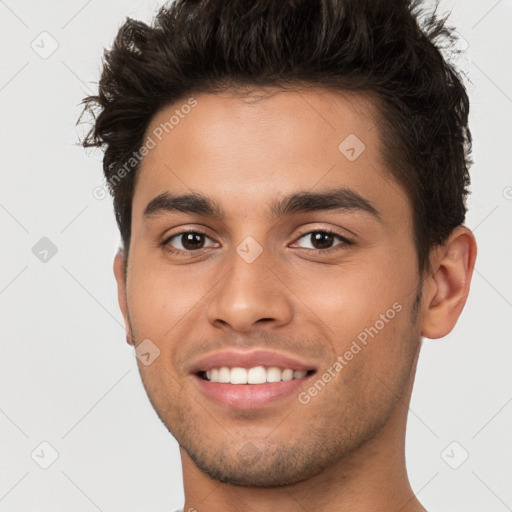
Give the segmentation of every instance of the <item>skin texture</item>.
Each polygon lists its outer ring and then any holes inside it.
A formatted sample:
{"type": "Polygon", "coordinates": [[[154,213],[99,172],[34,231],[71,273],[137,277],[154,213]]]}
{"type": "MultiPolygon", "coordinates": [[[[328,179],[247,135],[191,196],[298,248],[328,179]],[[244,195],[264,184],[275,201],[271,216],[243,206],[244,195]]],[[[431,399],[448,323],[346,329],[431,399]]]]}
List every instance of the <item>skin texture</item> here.
{"type": "MultiPolygon", "coordinates": [[[[127,268],[122,251],[115,257],[114,270],[129,343],[138,344],[149,338],[161,353],[148,367],[138,362],[143,383],[157,414],[180,444],[185,490],[184,510],[231,511],[309,510],[370,511],[424,511],[411,491],[405,469],[404,442],[407,412],[422,337],[441,338],[453,329],[467,298],[476,255],[475,237],[467,227],[456,228],[447,243],[431,252],[433,273],[420,280],[412,237],[412,210],[405,193],[382,163],[379,138],[372,101],[360,95],[313,89],[301,92],[286,91],[252,102],[233,91],[196,95],[197,104],[149,153],[142,162],[133,199],[132,235],[127,268]],[[374,325],[396,303],[402,307],[320,392],[305,405],[293,394],[270,406],[247,412],[218,405],[202,393],[188,368],[198,357],[226,348],[244,349],[260,347],[294,356],[318,369],[316,377],[329,369],[364,329],[374,325]],[[271,201],[299,191],[321,191],[341,186],[350,188],[371,202],[380,213],[380,221],[361,211],[322,211],[298,213],[271,220],[267,211],[271,201]],[[167,212],[144,218],[145,206],[162,192],[204,194],[218,202],[227,216],[222,220],[195,213],[167,212]],[[207,233],[189,256],[180,236],[167,243],[183,254],[171,254],[161,244],[174,233],[197,230],[207,233]],[[324,254],[317,253],[310,233],[330,229],[354,242],[348,246],[335,236],[324,254]],[[337,147],[351,133],[367,147],[354,162],[346,158],[337,147]],[[263,250],[259,257],[249,264],[235,250],[250,235],[263,250]]],[[[180,103],[158,111],[146,134],[168,120],[180,103]]]]}

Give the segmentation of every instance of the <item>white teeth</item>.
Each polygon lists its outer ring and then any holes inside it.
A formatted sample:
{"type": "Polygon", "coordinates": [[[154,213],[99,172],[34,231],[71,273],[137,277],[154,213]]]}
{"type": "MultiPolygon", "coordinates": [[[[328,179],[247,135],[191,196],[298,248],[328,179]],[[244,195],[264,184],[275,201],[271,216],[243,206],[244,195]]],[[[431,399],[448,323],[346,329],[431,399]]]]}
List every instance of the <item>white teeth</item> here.
{"type": "Polygon", "coordinates": [[[259,367],[254,367],[249,369],[248,372],[248,383],[251,384],[260,384],[265,383],[267,378],[266,369],[262,366],[257,366],[259,367]]]}
{"type": "Polygon", "coordinates": [[[282,371],[279,368],[275,367],[271,367],[267,369],[267,382],[280,382],[281,380],[282,371]]]}
{"type": "MultiPolygon", "coordinates": [[[[230,382],[233,384],[247,384],[247,371],[245,368],[235,367],[231,369],[230,376],[230,381],[226,381],[226,382],[230,382]]],[[[230,370],[226,368],[228,371],[230,370]]]]}
{"type": "Polygon", "coordinates": [[[222,367],[219,369],[218,378],[218,382],[223,383],[229,383],[230,381],[230,369],[226,367],[222,367]]]}
{"type": "Polygon", "coordinates": [[[293,370],[289,369],[285,369],[282,373],[282,377],[281,377],[283,381],[293,380],[293,374],[294,374],[293,370]]]}
{"type": "Polygon", "coordinates": [[[283,369],[276,367],[270,367],[266,368],[262,366],[257,366],[249,369],[238,367],[229,368],[227,367],[213,368],[206,371],[206,377],[209,381],[217,383],[246,384],[262,384],[267,382],[272,383],[303,378],[308,373],[305,371],[295,371],[291,369],[283,369]]]}

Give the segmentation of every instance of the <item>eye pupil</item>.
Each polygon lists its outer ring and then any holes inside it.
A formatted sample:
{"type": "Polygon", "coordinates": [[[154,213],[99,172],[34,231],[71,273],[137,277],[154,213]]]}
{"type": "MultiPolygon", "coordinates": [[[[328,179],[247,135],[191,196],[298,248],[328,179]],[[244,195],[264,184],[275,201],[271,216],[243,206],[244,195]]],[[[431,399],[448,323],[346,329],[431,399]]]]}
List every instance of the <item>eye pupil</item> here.
{"type": "Polygon", "coordinates": [[[311,235],[312,236],[313,246],[318,249],[322,249],[329,248],[332,244],[334,236],[330,233],[322,232],[317,232],[311,235]],[[320,247],[315,246],[319,243],[320,247]]]}
{"type": "Polygon", "coordinates": [[[204,235],[200,233],[187,233],[182,235],[182,244],[185,249],[190,250],[201,248],[204,244],[204,235]],[[199,248],[198,245],[196,245],[199,244],[199,248]]]}

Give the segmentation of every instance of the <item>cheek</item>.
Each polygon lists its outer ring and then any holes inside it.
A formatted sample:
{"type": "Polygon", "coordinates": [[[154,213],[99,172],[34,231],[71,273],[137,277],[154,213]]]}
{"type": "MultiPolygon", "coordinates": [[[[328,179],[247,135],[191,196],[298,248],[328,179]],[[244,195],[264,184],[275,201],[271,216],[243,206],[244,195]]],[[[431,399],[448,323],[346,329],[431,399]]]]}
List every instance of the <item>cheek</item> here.
{"type": "MultiPolygon", "coordinates": [[[[398,309],[406,309],[403,303],[411,284],[403,274],[399,277],[396,276],[391,262],[380,260],[375,266],[369,264],[361,265],[348,264],[324,269],[320,269],[315,272],[315,281],[309,280],[300,284],[300,280],[295,283],[294,287],[300,297],[304,297],[303,302],[309,311],[308,315],[313,323],[320,321],[327,326],[331,336],[342,341],[356,336],[366,328],[371,328],[377,321],[379,330],[383,330],[382,322],[394,319],[398,309]]],[[[343,349],[343,342],[339,348],[343,349]]]]}
{"type": "Polygon", "coordinates": [[[131,265],[127,287],[128,303],[131,320],[139,337],[160,340],[171,334],[172,329],[183,319],[202,306],[202,299],[207,292],[207,286],[203,280],[195,278],[186,267],[171,270],[168,266],[158,264],[148,264],[149,259],[134,255],[131,265]]]}
{"type": "Polygon", "coordinates": [[[403,255],[404,259],[399,259],[396,253],[388,249],[370,260],[354,259],[339,267],[327,267],[316,272],[316,279],[300,292],[305,295],[308,308],[315,315],[307,314],[311,322],[310,328],[313,332],[323,325],[326,340],[330,342],[334,362],[336,357],[341,356],[344,364],[342,381],[348,386],[356,385],[361,389],[366,387],[370,397],[370,390],[381,381],[389,381],[394,371],[401,373],[395,364],[409,365],[415,346],[410,324],[410,310],[415,296],[417,275],[412,255],[403,255]]]}

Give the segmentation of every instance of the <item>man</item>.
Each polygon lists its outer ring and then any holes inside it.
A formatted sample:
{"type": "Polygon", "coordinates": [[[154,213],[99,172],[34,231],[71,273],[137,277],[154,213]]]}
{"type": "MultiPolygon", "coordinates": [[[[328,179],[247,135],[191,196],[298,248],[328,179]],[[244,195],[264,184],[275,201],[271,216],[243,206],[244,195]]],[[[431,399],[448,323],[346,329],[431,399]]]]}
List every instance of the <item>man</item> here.
{"type": "Polygon", "coordinates": [[[423,511],[408,482],[403,449],[407,414],[422,337],[441,338],[453,329],[468,297],[477,246],[472,232],[464,226],[469,180],[471,137],[468,127],[468,98],[456,71],[441,57],[438,42],[452,33],[435,13],[426,16],[420,29],[421,6],[407,1],[333,0],[179,0],[161,9],[151,27],[128,18],[106,55],[98,95],[84,99],[86,110],[100,110],[83,145],[105,147],[104,170],[112,195],[123,244],[114,261],[120,307],[125,318],[128,342],[136,347],[141,378],[156,413],[180,445],[186,511],[423,511]]]}

